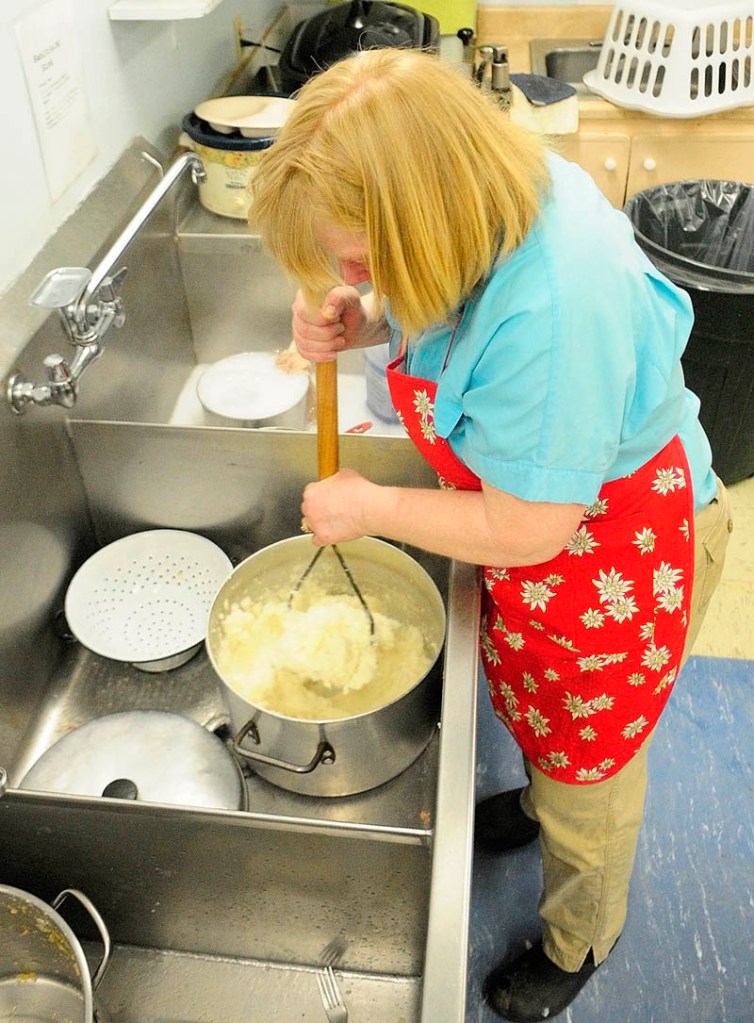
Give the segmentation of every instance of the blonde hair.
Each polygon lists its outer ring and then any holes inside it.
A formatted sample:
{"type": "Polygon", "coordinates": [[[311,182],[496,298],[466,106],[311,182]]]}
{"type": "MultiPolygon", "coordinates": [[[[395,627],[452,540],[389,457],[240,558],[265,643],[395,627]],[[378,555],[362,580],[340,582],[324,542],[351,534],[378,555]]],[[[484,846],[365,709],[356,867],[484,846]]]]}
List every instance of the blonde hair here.
{"type": "Polygon", "coordinates": [[[373,290],[380,309],[385,297],[403,330],[413,335],[447,318],[490,270],[498,253],[508,253],[521,243],[537,215],[541,194],[549,181],[543,147],[534,136],[510,123],[498,107],[449,65],[421,51],[384,48],[367,51],[341,61],[312,78],[298,94],[296,106],[274,144],[264,153],[251,183],[253,224],[260,230],[265,245],[287,273],[298,281],[309,301],[317,305],[340,277],[318,234],[324,226],[365,233],[373,290]]]}

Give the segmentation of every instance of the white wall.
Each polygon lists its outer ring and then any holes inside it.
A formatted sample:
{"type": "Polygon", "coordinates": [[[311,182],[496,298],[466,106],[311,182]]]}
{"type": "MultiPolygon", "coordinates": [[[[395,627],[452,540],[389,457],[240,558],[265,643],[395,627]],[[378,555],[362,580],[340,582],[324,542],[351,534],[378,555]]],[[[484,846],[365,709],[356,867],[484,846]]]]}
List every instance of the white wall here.
{"type": "Polygon", "coordinates": [[[200,100],[213,93],[236,63],[233,20],[241,14],[244,27],[252,37],[270,23],[280,7],[280,0],[225,0],[205,18],[168,22],[118,22],[108,19],[108,8],[114,0],[73,0],[71,8],[81,53],[85,90],[98,151],[95,159],[54,203],[51,199],[15,31],[17,21],[39,6],[43,0],[2,0],[0,7],[0,93],[3,111],[0,175],[0,296],[13,283],[43,246],[117,160],[133,137],[141,135],[168,155],[177,142],[181,118],[200,100]]]}
{"type": "MultiPolygon", "coordinates": [[[[98,152],[95,159],[54,203],[51,199],[16,36],[16,23],[42,4],[44,0],[0,0],[0,96],[4,97],[0,169],[0,296],[4,294],[43,246],[117,160],[132,138],[140,134],[168,155],[178,140],[180,120],[197,102],[216,91],[236,62],[233,21],[239,15],[249,36],[256,36],[271,22],[281,6],[281,0],[224,0],[207,17],[177,21],[110,21],[107,11],[113,0],[71,0],[71,9],[82,58],[84,83],[98,152]]],[[[586,0],[516,0],[516,5],[594,5],[586,0]]],[[[498,0],[478,0],[480,5],[507,6],[498,0]]]]}

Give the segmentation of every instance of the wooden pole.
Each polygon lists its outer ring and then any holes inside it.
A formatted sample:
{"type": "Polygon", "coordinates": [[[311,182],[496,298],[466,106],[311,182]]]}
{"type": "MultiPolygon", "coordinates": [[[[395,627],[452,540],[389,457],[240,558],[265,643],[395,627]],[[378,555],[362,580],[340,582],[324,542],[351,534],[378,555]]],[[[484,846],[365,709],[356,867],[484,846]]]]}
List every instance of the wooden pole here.
{"type": "Polygon", "coordinates": [[[337,473],[339,464],[338,409],[337,379],[337,360],[316,363],[317,417],[317,443],[319,478],[323,479],[337,473]]]}

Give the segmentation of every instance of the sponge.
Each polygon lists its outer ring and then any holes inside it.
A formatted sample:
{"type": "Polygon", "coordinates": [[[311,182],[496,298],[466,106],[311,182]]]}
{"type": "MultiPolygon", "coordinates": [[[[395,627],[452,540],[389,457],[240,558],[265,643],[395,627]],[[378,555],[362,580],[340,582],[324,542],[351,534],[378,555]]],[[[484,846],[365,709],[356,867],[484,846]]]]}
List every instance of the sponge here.
{"type": "Polygon", "coordinates": [[[536,133],[549,134],[568,134],[577,132],[579,123],[578,100],[575,88],[570,84],[543,76],[532,74],[512,74],[510,78],[511,86],[511,98],[510,119],[536,133]]]}

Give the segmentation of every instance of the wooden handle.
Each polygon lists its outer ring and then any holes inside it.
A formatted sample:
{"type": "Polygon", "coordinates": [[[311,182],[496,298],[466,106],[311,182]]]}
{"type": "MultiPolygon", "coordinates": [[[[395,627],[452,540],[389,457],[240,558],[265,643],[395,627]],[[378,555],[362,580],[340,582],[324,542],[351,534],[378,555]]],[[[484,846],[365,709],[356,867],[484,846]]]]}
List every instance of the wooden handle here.
{"type": "Polygon", "coordinates": [[[316,377],[318,457],[319,478],[322,479],[335,474],[339,468],[338,425],[337,368],[337,360],[329,362],[317,362],[316,367],[316,377]]]}

